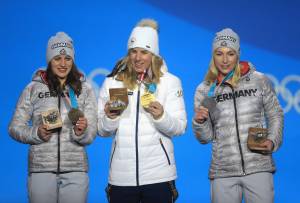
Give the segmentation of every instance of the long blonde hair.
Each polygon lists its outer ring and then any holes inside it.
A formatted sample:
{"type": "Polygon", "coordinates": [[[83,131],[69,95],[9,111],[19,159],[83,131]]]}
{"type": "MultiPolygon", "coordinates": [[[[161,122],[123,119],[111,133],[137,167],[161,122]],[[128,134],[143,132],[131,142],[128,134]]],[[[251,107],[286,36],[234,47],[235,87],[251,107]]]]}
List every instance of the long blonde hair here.
{"type": "MultiPolygon", "coordinates": [[[[110,75],[117,75],[116,79],[119,80],[123,81],[125,87],[129,89],[133,89],[136,87],[137,83],[137,74],[132,66],[129,56],[131,50],[128,50],[127,56],[126,56],[120,60],[119,60],[114,69],[119,71],[117,73],[113,73],[110,75]]],[[[145,82],[158,84],[160,82],[160,78],[163,74],[161,70],[161,68],[163,64],[163,59],[156,55],[152,54],[152,57],[150,66],[147,70],[147,73],[145,78],[145,82]]],[[[157,22],[155,20],[151,19],[142,19],[142,20],[138,22],[137,27],[150,27],[158,31],[159,31],[159,27],[157,22]]]]}
{"type": "MultiPolygon", "coordinates": [[[[116,74],[116,79],[122,81],[125,87],[132,90],[133,89],[137,86],[137,74],[133,67],[128,55],[127,56],[121,59],[117,64],[115,68],[118,70],[122,70],[117,73],[116,74]]],[[[158,84],[160,82],[160,78],[163,74],[161,70],[161,68],[163,64],[163,60],[159,57],[155,55],[152,55],[152,59],[150,67],[147,69],[147,73],[145,78],[145,82],[158,84]]]]}
{"type": "MultiPolygon", "coordinates": [[[[213,82],[214,83],[218,76],[219,72],[214,62],[213,56],[210,62],[208,70],[205,77],[205,81],[209,82],[209,84],[210,86],[213,82]]],[[[231,80],[231,85],[235,87],[237,84],[241,76],[241,64],[240,66],[239,60],[237,60],[237,64],[235,65],[234,72],[233,76],[231,80]]]]}

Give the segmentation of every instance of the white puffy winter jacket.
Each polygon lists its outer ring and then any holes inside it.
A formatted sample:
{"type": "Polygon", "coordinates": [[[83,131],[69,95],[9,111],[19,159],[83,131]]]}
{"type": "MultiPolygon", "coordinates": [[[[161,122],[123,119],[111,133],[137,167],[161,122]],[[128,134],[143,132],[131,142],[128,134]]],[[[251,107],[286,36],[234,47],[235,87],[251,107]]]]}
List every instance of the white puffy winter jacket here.
{"type": "MultiPolygon", "coordinates": [[[[138,87],[132,91],[128,89],[128,94],[129,104],[120,117],[112,120],[107,117],[104,112],[104,107],[109,97],[109,88],[123,87],[123,82],[119,81],[112,77],[106,78],[100,91],[98,105],[98,131],[100,136],[106,136],[115,135],[112,145],[110,163],[109,183],[113,185],[122,186],[136,186],[164,182],[176,179],[177,176],[172,139],[173,136],[184,134],[187,121],[182,91],[181,82],[176,76],[166,72],[161,78],[155,93],[156,100],[164,107],[164,114],[160,119],[154,120],[150,114],[146,112],[140,104],[138,94],[138,87]]],[[[140,97],[144,93],[146,87],[142,84],[140,88],[140,97]]]]}

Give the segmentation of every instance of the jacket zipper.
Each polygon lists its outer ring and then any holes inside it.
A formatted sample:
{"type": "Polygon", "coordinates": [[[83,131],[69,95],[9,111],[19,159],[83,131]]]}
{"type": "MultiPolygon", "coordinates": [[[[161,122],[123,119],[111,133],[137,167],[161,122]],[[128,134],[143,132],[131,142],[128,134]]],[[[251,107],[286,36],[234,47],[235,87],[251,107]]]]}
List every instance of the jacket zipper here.
{"type": "Polygon", "coordinates": [[[116,140],[114,143],[114,146],[112,154],[110,161],[110,168],[112,163],[112,162],[115,151],[116,147],[116,140]]]}
{"type": "Polygon", "coordinates": [[[169,166],[170,165],[171,165],[169,157],[166,150],[164,146],[161,138],[159,139],[160,141],[160,143],[163,150],[167,158],[169,166]]]}
{"type": "Polygon", "coordinates": [[[234,89],[230,84],[226,83],[231,88],[233,96],[234,107],[235,113],[235,118],[236,130],[238,142],[239,149],[241,158],[241,162],[242,166],[243,175],[245,175],[245,167],[243,155],[242,150],[240,139],[238,122],[237,115],[236,100],[234,92],[234,89]]]}
{"type": "MultiPolygon", "coordinates": [[[[58,159],[57,170],[57,174],[61,173],[60,172],[60,157],[61,159],[60,154],[60,134],[62,129],[61,127],[58,131],[57,142],[58,142],[57,153],[58,159]]],[[[62,95],[58,94],[58,104],[59,114],[61,111],[61,96],[62,95]]]]}
{"type": "Polygon", "coordinates": [[[138,85],[137,103],[136,108],[136,120],[135,137],[136,154],[136,183],[138,187],[139,185],[139,165],[138,148],[138,127],[139,115],[139,111],[140,95],[140,85],[138,85]]]}
{"type": "Polygon", "coordinates": [[[211,114],[209,111],[208,115],[212,126],[213,134],[213,138],[212,138],[214,142],[216,140],[216,136],[214,124],[211,116],[211,114]]]}

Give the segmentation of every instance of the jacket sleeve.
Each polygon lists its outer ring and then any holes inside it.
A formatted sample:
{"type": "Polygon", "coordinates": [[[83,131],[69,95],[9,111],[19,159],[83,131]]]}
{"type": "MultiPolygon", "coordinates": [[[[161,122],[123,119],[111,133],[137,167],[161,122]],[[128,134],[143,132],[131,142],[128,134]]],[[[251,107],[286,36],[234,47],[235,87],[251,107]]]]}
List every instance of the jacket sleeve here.
{"type": "Polygon", "coordinates": [[[80,136],[75,135],[75,133],[72,133],[72,138],[77,142],[82,145],[87,145],[91,143],[94,139],[97,133],[97,101],[93,90],[91,86],[91,85],[86,82],[84,82],[86,90],[86,96],[83,108],[83,112],[85,117],[86,117],[88,125],[84,133],[80,136]]]}
{"type": "Polygon", "coordinates": [[[153,119],[153,122],[156,128],[157,129],[164,134],[171,137],[172,136],[176,136],[180,135],[184,133],[186,128],[187,122],[185,107],[183,96],[183,92],[180,80],[176,77],[172,78],[172,79],[168,80],[166,85],[168,85],[167,94],[167,98],[164,105],[163,104],[164,110],[164,112],[161,118],[157,120],[153,119]]]}
{"type": "Polygon", "coordinates": [[[111,119],[107,117],[104,111],[104,108],[106,103],[109,99],[109,86],[108,84],[109,82],[107,77],[104,81],[99,93],[98,104],[98,134],[101,136],[109,136],[114,135],[119,125],[119,116],[115,119],[111,119]]]}
{"type": "Polygon", "coordinates": [[[262,80],[263,84],[263,101],[264,111],[267,123],[268,131],[268,138],[273,141],[274,147],[273,151],[276,151],[280,146],[282,142],[283,122],[283,111],[280,105],[277,97],[273,87],[268,78],[264,76],[262,80]]]}
{"type": "Polygon", "coordinates": [[[13,117],[9,125],[9,126],[8,130],[11,137],[17,141],[22,143],[34,145],[35,144],[39,144],[45,142],[39,138],[37,134],[38,126],[33,126],[29,124],[31,120],[33,112],[33,104],[31,100],[31,95],[32,83],[30,83],[23,91],[20,97],[19,98],[13,117]]]}
{"type": "MultiPolygon", "coordinates": [[[[202,124],[196,122],[193,118],[192,123],[193,132],[200,143],[205,144],[210,142],[213,138],[213,132],[210,117],[202,124]]],[[[194,98],[194,109],[199,108],[201,105],[201,101],[203,101],[207,93],[205,93],[204,88],[204,84],[202,83],[197,87],[194,98]]]]}

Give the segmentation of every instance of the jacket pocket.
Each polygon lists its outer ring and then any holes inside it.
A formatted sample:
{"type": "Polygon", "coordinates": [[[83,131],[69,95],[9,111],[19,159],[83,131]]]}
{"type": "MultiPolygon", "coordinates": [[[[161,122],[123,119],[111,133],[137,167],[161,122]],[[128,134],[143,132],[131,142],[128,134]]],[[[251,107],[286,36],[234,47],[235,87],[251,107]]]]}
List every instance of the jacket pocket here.
{"type": "Polygon", "coordinates": [[[114,141],[114,146],[113,150],[110,161],[110,169],[111,167],[111,166],[114,155],[116,147],[116,141],[114,141]]]}
{"type": "Polygon", "coordinates": [[[158,140],[160,140],[160,144],[165,154],[168,161],[168,164],[171,165],[169,157],[166,150],[164,146],[161,138],[158,140]]]}

